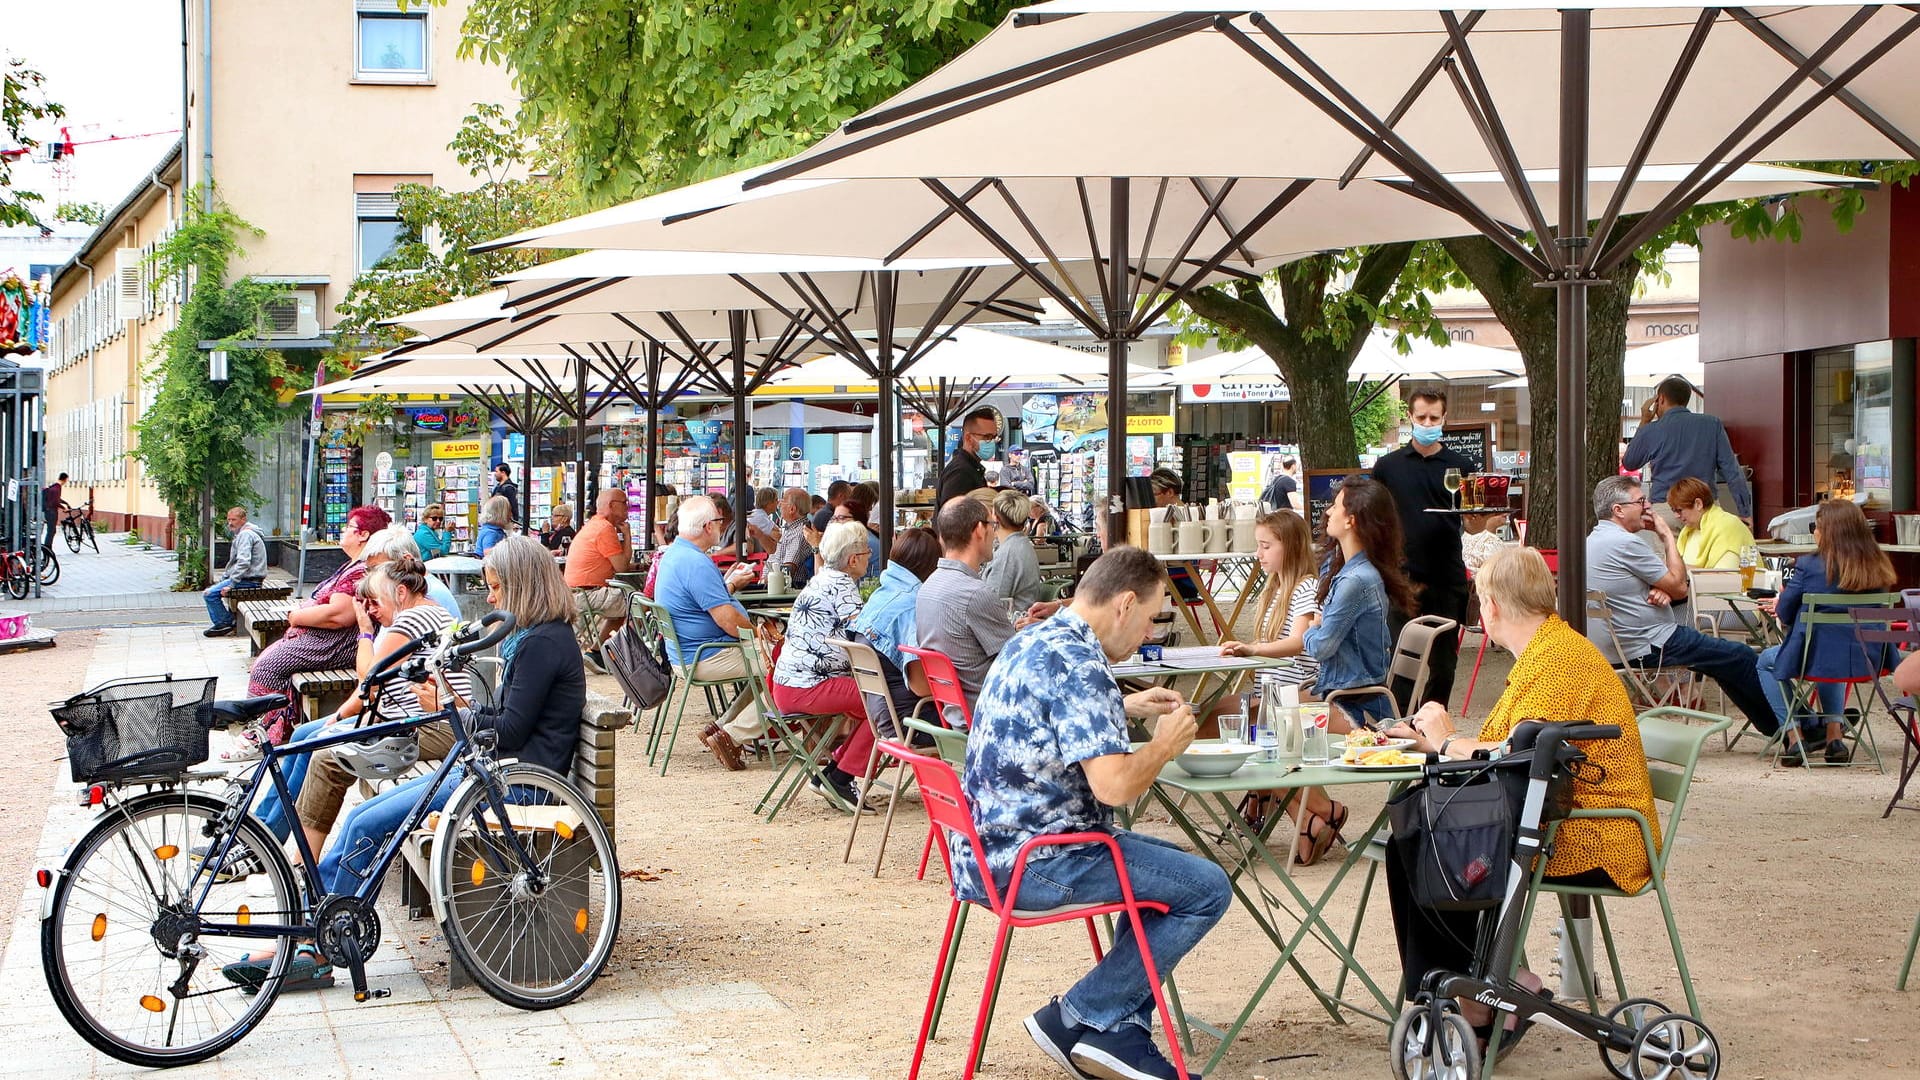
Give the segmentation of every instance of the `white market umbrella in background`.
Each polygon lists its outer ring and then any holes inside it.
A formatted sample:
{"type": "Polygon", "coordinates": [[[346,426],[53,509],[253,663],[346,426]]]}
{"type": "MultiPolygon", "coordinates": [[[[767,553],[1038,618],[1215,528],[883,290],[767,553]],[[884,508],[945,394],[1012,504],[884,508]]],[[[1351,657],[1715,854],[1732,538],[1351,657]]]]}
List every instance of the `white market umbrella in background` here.
{"type": "MultiPolygon", "coordinates": [[[[798,428],[808,431],[870,431],[874,424],[874,418],[817,406],[798,401],[785,401],[758,405],[749,412],[751,430],[766,431],[798,428]]],[[[700,416],[701,420],[731,421],[734,417],[732,406],[728,405],[700,416]]]]}
{"type": "MultiPolygon", "coordinates": [[[[1687,335],[1649,345],[1628,349],[1624,357],[1625,385],[1632,387],[1652,387],[1672,374],[1686,379],[1697,391],[1704,393],[1704,366],[1699,359],[1699,335],[1687,335]]],[[[1494,385],[1493,389],[1510,389],[1528,386],[1527,378],[1523,375],[1494,385]]]]}

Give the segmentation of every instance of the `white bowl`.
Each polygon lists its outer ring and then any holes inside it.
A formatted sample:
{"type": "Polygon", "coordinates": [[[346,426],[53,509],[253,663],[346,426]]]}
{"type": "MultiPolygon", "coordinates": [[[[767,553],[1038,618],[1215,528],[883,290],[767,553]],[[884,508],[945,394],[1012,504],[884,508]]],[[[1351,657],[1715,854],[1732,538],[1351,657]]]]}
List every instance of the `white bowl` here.
{"type": "Polygon", "coordinates": [[[1259,752],[1258,748],[1245,743],[1215,739],[1211,740],[1197,740],[1190,745],[1187,751],[1177,757],[1174,762],[1190,775],[1199,778],[1215,778],[1229,776],[1240,768],[1250,757],[1259,752]]]}

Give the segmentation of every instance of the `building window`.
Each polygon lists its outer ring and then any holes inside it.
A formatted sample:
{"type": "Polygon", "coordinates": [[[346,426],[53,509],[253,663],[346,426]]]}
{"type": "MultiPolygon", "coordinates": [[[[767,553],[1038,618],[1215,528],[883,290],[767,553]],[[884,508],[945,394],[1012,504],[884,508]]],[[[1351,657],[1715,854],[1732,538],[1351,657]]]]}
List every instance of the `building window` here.
{"type": "MultiPolygon", "coordinates": [[[[357,265],[359,273],[366,273],[394,254],[401,245],[415,238],[398,216],[397,200],[390,194],[361,194],[355,195],[358,261],[357,265]]],[[[386,269],[397,269],[389,264],[386,269]]]]}
{"type": "Polygon", "coordinates": [[[414,7],[402,12],[394,0],[356,0],[357,76],[363,79],[403,81],[424,81],[429,75],[428,15],[421,7],[414,7]]]}

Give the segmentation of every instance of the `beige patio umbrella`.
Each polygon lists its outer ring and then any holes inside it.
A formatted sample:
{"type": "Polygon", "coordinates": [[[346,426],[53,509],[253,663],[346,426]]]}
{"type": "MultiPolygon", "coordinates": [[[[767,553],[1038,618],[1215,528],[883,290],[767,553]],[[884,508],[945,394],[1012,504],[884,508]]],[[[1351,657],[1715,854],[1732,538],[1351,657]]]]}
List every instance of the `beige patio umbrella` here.
{"type": "MultiPolygon", "coordinates": [[[[1920,100],[1904,83],[1920,52],[1920,15],[1896,3],[1832,1],[1756,9],[1572,1],[1558,6],[1502,0],[1462,13],[1434,0],[1277,0],[1252,11],[1192,0],[1058,0],[1019,11],[965,55],[749,185],[793,179],[888,179],[969,175],[1074,177],[1115,186],[1176,154],[1182,171],[1226,176],[1408,177],[1424,197],[1449,208],[1558,292],[1559,413],[1585,418],[1585,293],[1646,240],[1752,160],[1848,160],[1920,157],[1920,100]],[[1494,171],[1521,214],[1518,231],[1449,176],[1494,171]],[[1626,224],[1648,164],[1683,164],[1685,174],[1636,221],[1626,224]],[[1588,174],[1595,165],[1625,169],[1611,196],[1597,193],[1588,174]],[[1583,180],[1546,192],[1526,172],[1540,167],[1583,180]],[[1246,116],[1259,117],[1260,135],[1249,138],[1246,116]],[[1180,133],[1177,139],[1140,139],[1140,133],[1180,133]],[[1205,78],[1169,79],[1167,72],[1204,73],[1205,78]]],[[[1559,426],[1556,517],[1570,526],[1583,517],[1584,423],[1559,426]]],[[[1582,557],[1576,545],[1563,545],[1572,556],[1560,578],[1562,615],[1583,626],[1582,557]]]]}

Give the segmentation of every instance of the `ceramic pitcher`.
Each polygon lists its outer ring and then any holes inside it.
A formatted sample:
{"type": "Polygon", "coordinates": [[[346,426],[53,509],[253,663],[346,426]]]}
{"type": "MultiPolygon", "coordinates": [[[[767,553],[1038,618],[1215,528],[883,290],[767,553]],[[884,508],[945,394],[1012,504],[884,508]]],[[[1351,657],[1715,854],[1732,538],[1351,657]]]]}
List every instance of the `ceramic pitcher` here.
{"type": "Polygon", "coordinates": [[[1207,549],[1208,533],[1208,525],[1204,521],[1188,520],[1179,523],[1177,527],[1178,553],[1190,555],[1203,552],[1207,549]]]}
{"type": "Polygon", "coordinates": [[[1249,519],[1242,519],[1232,522],[1232,538],[1231,551],[1240,554],[1253,554],[1256,548],[1255,523],[1249,519]]]}
{"type": "Polygon", "coordinates": [[[1206,521],[1208,531],[1206,551],[1210,553],[1221,554],[1227,553],[1232,538],[1229,522],[1217,519],[1206,521]]]}
{"type": "Polygon", "coordinates": [[[1148,529],[1148,550],[1155,554],[1171,554],[1174,550],[1174,534],[1172,525],[1165,522],[1153,522],[1148,529]]]}

